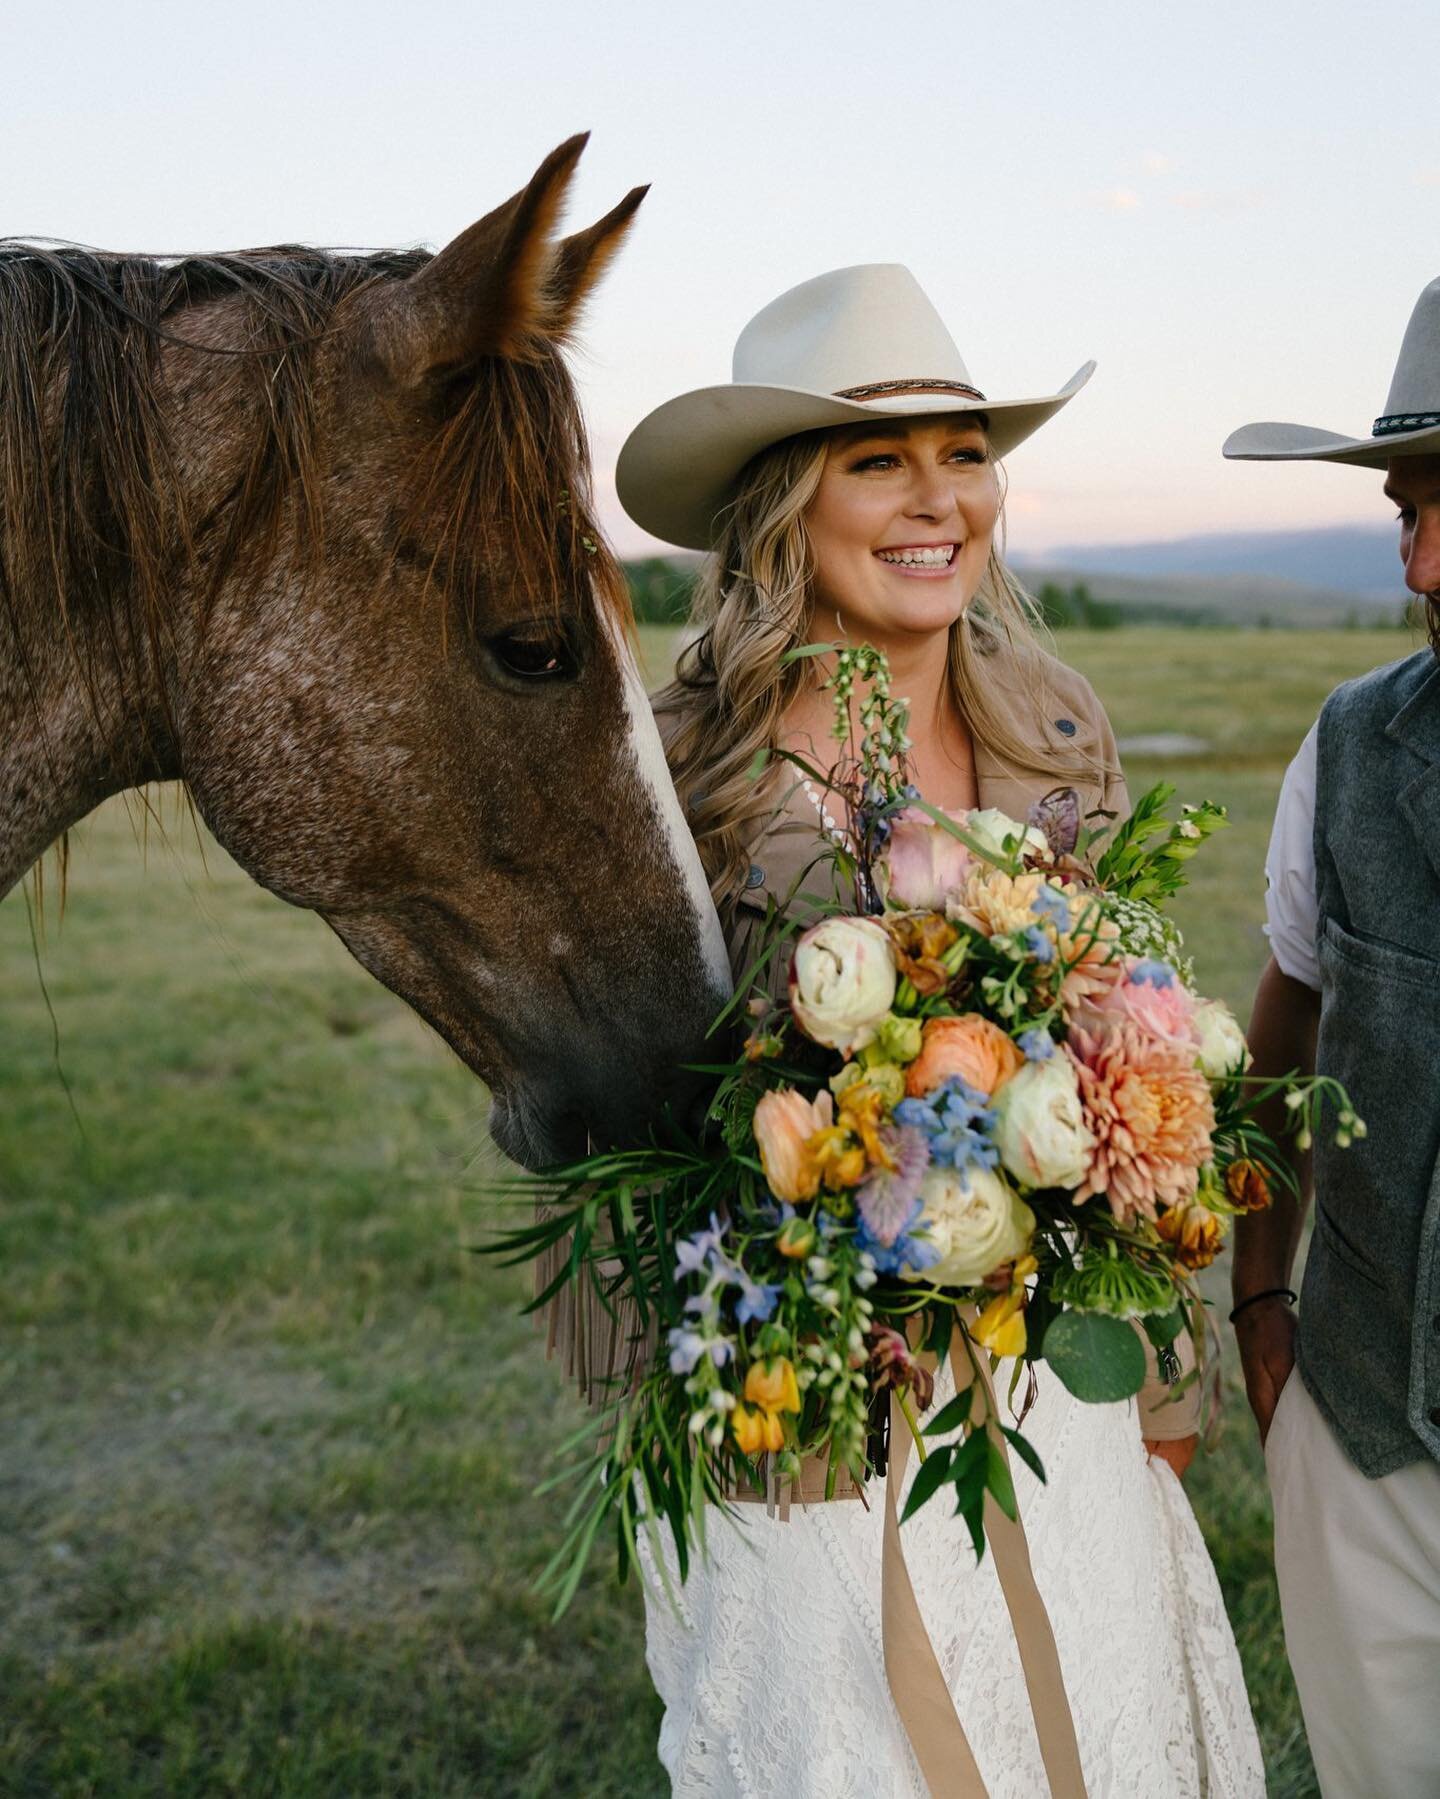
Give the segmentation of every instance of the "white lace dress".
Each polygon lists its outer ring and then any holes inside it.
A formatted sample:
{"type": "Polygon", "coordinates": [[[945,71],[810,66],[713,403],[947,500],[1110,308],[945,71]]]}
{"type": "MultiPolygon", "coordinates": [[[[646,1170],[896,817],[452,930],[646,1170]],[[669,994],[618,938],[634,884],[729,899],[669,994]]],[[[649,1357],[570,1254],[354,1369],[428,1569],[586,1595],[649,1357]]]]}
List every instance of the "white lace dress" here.
{"type": "MultiPolygon", "coordinates": [[[[1094,1407],[1075,1400],[1041,1365],[1039,1398],[1024,1426],[1047,1468],[1044,1486],[1017,1464],[1015,1477],[1037,1581],[1054,1629],[1091,1799],[1264,1799],[1262,1759],[1237,1652],[1212,1564],[1184,1491],[1166,1464],[1146,1461],[1134,1403],[1094,1407]]],[[[647,1595],[647,1661],[665,1708],[658,1752],[680,1799],[924,1799],[928,1794],[888,1689],[880,1640],[883,1488],[872,1485],[869,1511],[854,1499],[794,1510],[786,1523],[747,1503],[733,1528],[713,1514],[707,1563],[695,1563],[673,1610],[651,1569],[647,1595]]],[[[919,1605],[991,1799],[1040,1799],[1048,1790],[1007,1610],[989,1556],[977,1568],[966,1529],[939,1500],[903,1526],[902,1541],[919,1605]]],[[[937,1378],[937,1406],[953,1391],[947,1368],[937,1378]]],[[[1003,1396],[1011,1370],[1004,1364],[994,1383],[1003,1396]]]]}

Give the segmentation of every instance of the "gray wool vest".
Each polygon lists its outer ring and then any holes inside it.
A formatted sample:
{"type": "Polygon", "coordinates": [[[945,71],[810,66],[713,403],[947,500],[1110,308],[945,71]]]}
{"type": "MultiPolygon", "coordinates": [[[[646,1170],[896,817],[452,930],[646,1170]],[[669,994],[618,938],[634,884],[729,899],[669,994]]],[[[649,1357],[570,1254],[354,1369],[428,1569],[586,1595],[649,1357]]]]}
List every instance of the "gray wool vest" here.
{"type": "Polygon", "coordinates": [[[1333,1114],[1315,1143],[1315,1218],[1302,1295],[1298,1365],[1308,1388],[1355,1465],[1372,1479],[1440,1452],[1440,964],[1440,667],[1428,650],[1339,687],[1321,712],[1318,735],[1315,847],[1322,996],[1317,1069],[1345,1083],[1368,1133],[1346,1150],[1333,1144],[1333,1114]]]}

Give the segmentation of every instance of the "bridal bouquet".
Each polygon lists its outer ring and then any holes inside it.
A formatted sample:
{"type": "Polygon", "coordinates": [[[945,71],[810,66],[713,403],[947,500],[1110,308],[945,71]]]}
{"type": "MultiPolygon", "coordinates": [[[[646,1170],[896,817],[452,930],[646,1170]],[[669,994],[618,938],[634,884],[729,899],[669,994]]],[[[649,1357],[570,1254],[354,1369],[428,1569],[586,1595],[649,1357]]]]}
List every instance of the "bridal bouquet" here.
{"type": "Polygon", "coordinates": [[[978,1398],[999,1359],[1045,1364],[1082,1401],[1117,1401],[1138,1393],[1147,1378],[1146,1337],[1178,1389],[1180,1332],[1204,1333],[1194,1275],[1216,1257],[1233,1215],[1269,1204],[1272,1181],[1290,1177],[1253,1112],[1284,1087],[1294,1131],[1314,1131],[1328,1096],[1343,1134],[1364,1132],[1333,1082],[1252,1082],[1242,1032],[1224,1004],[1201,996],[1166,904],[1225,813],[1209,804],[1166,812],[1174,790],[1156,787],[1121,825],[1081,819],[1074,790],[1057,790],[1021,821],[990,810],[950,815],[925,802],[908,780],[905,705],[890,697],[884,657],[867,648],[839,651],[830,681],[845,758],[829,776],[789,757],[845,804],[846,841],[817,850],[844,896],[772,909],[761,950],[729,1011],[750,1028],[734,1060],[710,1066],[707,1126],[695,1134],[674,1123],[650,1146],[590,1156],[544,1179],[542,1215],[491,1246],[511,1259],[560,1258],[536,1306],[574,1282],[626,1328],[635,1365],[608,1398],[605,1428],[573,1440],[571,1529],[547,1575],[563,1607],[603,1525],[616,1528],[623,1574],[641,1534],[668,1520],[681,1574],[704,1541],[706,1505],[798,1475],[801,1458],[824,1457],[830,1491],[843,1468],[857,1481],[884,1470],[892,1396],[922,1455],[905,1516],[944,1493],[983,1553],[986,1492],[1012,1518],[1017,1507],[1004,1444],[1044,1478],[1032,1445],[978,1398]],[[933,1416],[934,1365],[958,1346],[976,1378],[933,1416]],[[851,696],[859,702],[860,742],[850,744],[851,696]]]}

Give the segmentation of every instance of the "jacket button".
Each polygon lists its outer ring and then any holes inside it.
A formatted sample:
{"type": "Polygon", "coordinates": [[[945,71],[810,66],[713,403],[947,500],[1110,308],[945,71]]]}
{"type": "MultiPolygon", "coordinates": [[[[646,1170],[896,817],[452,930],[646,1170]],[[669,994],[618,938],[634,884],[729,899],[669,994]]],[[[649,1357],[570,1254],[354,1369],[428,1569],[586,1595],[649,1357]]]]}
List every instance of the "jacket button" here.
{"type": "Polygon", "coordinates": [[[746,889],[756,889],[764,885],[766,877],[764,868],[757,864],[752,864],[749,869],[746,880],[746,889]]]}
{"type": "Polygon", "coordinates": [[[1070,718],[1061,718],[1054,721],[1056,729],[1068,737],[1073,737],[1077,731],[1077,725],[1070,718]]]}

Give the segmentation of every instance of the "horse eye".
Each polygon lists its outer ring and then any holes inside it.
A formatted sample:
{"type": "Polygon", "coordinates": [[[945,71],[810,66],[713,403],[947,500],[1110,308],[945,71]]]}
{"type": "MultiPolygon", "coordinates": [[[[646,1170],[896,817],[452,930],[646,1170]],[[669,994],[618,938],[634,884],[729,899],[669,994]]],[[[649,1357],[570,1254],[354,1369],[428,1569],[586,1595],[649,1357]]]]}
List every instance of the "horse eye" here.
{"type": "Polygon", "coordinates": [[[505,633],[490,640],[490,648],[501,666],[510,674],[528,680],[549,680],[571,678],[578,673],[578,663],[571,646],[563,633],[536,633],[532,631],[505,633]]]}

